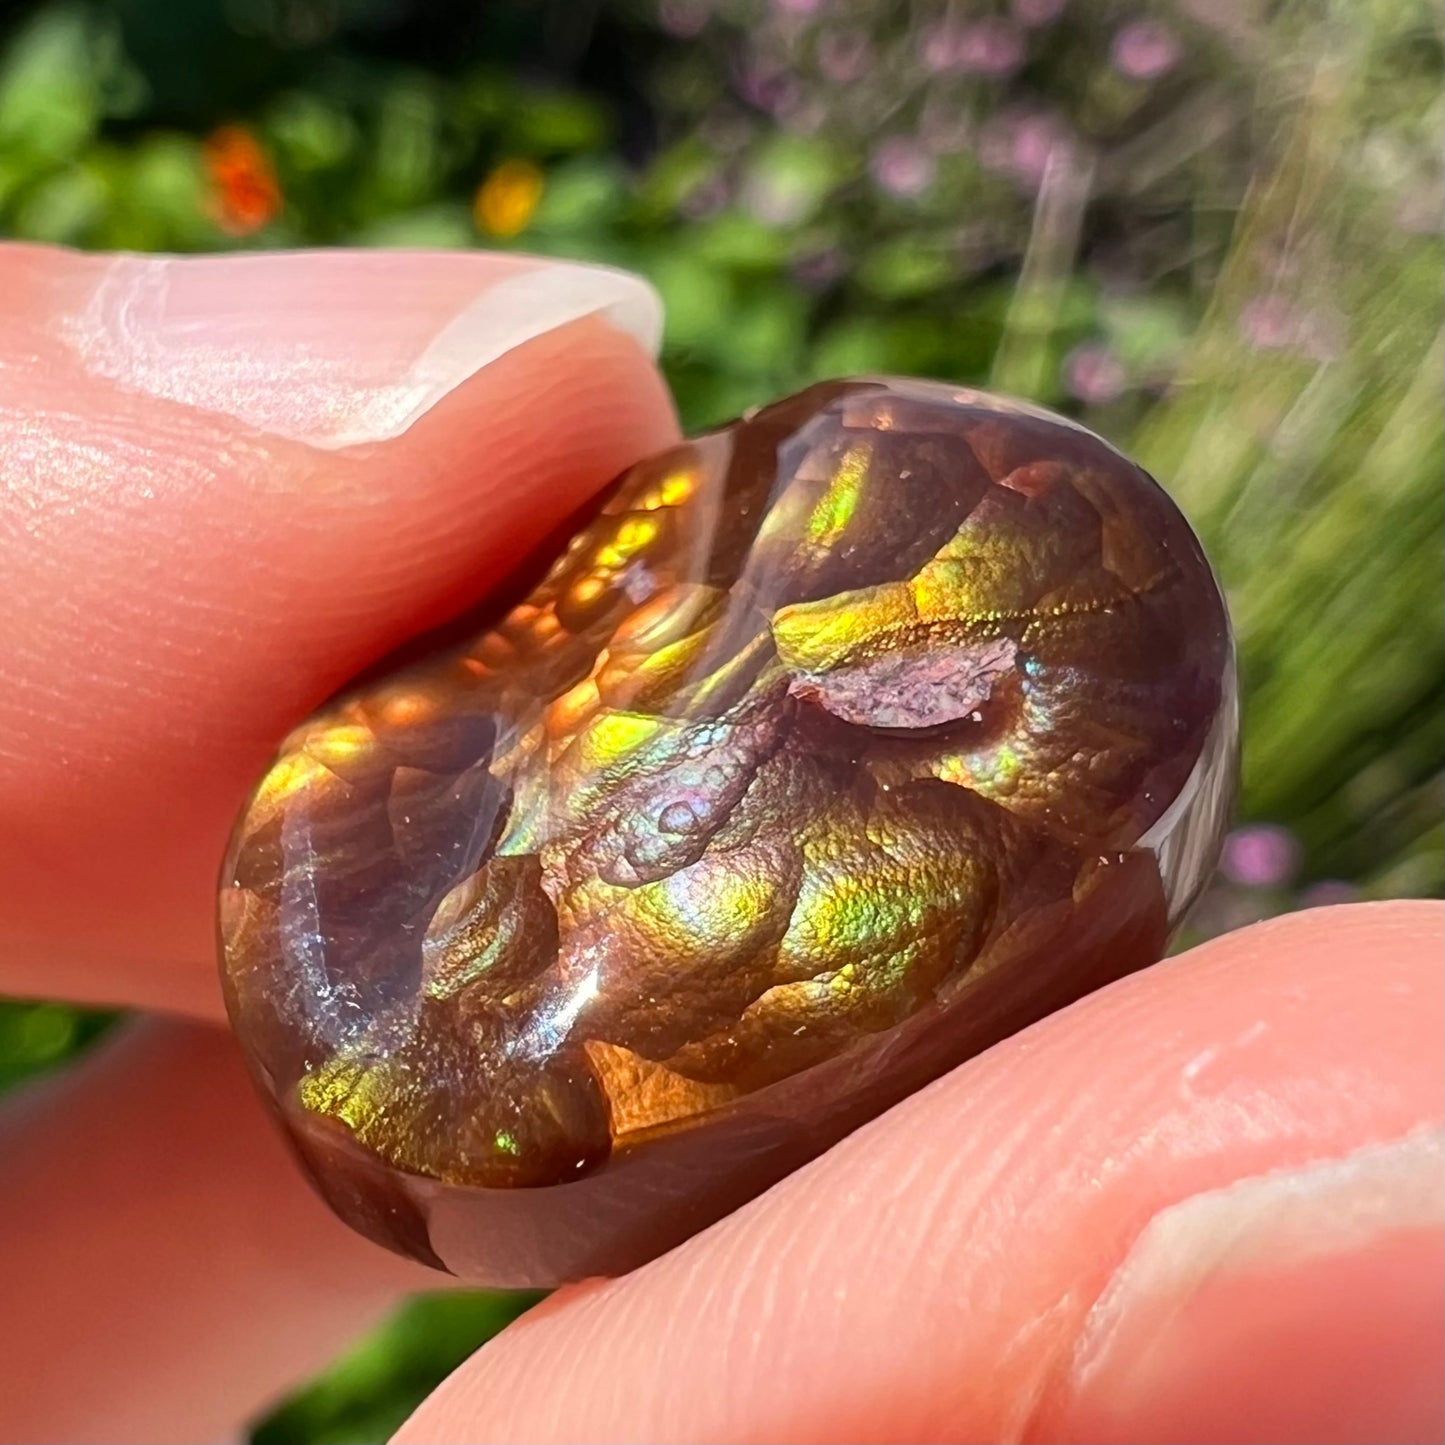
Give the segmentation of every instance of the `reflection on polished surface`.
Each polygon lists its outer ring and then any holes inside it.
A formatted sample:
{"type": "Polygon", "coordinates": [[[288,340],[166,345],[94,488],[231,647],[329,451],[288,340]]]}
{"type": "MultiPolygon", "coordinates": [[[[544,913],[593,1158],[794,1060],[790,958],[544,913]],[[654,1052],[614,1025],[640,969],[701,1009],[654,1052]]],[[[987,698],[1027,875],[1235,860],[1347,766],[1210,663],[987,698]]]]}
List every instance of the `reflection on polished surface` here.
{"type": "Polygon", "coordinates": [[[227,994],[236,1029],[321,1190],[346,1219],[386,1244],[485,1283],[532,1286],[629,1267],[701,1227],[944,1069],[1104,981],[1154,960],[1213,863],[1234,766],[1235,710],[1228,622],[1207,562],[1178,510],[1145,474],[1083,428],[1019,404],[925,382],[826,383],[632,469],[535,590],[489,629],[341,697],[290,737],[241,819],[225,869],[221,908],[227,994]]]}

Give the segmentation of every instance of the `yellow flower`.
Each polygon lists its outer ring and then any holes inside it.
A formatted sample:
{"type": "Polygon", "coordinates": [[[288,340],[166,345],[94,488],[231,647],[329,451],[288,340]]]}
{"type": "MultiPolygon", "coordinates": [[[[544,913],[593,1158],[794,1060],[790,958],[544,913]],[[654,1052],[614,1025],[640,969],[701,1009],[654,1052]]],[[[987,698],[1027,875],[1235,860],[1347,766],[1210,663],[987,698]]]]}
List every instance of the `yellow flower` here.
{"type": "Polygon", "coordinates": [[[541,170],[530,161],[514,159],[502,162],[486,178],[476,192],[473,205],[473,215],[478,228],[492,236],[505,237],[515,236],[525,229],[534,214],[543,190],[544,180],[541,170]]]}

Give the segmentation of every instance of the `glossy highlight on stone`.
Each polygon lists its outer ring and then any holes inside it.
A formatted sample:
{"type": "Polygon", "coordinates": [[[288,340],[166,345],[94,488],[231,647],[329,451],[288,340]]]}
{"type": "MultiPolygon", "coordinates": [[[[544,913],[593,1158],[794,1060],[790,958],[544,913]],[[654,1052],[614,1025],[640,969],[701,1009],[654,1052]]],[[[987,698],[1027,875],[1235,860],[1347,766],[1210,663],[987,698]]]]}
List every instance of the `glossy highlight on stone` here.
{"type": "Polygon", "coordinates": [[[224,869],[220,912],[227,1005],[254,1070],[321,1192],[344,1219],[385,1245],[483,1284],[528,1288],[629,1268],[684,1239],[956,1063],[1105,982],[1154,961],[1213,865],[1233,786],[1236,716],[1228,618],[1206,559],[1176,507],[1147,475],[1084,428],[1023,404],[930,382],[862,380],[822,384],[629,470],[531,593],[485,625],[344,693],[290,736],[241,817],[224,869]]]}

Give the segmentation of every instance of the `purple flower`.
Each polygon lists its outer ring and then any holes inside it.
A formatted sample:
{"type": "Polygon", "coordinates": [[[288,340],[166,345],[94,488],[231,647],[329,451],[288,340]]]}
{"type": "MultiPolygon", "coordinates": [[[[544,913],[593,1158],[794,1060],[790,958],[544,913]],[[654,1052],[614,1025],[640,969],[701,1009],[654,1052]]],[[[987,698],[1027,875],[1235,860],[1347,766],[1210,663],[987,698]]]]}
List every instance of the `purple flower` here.
{"type": "Polygon", "coordinates": [[[1343,880],[1330,879],[1317,882],[1302,892],[1297,904],[1302,909],[1343,904],[1356,901],[1359,897],[1359,890],[1352,884],[1343,880]]]}
{"type": "Polygon", "coordinates": [[[797,104],[799,97],[799,83],[785,70],[775,65],[754,62],[743,65],[739,76],[738,89],[743,98],[756,107],[775,116],[789,113],[797,104]]]}
{"type": "Polygon", "coordinates": [[[1047,111],[1015,111],[996,118],[983,133],[980,145],[980,157],[984,165],[998,172],[1011,175],[1035,189],[1040,183],[1055,152],[1072,150],[1072,134],[1063,121],[1047,111]]]}
{"type": "Polygon", "coordinates": [[[926,149],[911,139],[895,137],[880,142],[874,149],[870,161],[870,171],[881,188],[899,197],[914,198],[926,192],[934,179],[935,165],[933,158],[926,149]]]}
{"type": "Polygon", "coordinates": [[[1244,338],[1257,348],[1272,349],[1287,347],[1297,338],[1299,322],[1298,314],[1285,298],[1276,294],[1269,294],[1253,298],[1242,308],[1239,319],[1239,328],[1244,338]]]}
{"type": "Polygon", "coordinates": [[[872,50],[866,35],[855,31],[838,31],[825,34],[818,40],[817,55],[819,67],[826,78],[838,85],[848,85],[859,79],[867,72],[872,60],[872,50]]]}
{"type": "Polygon", "coordinates": [[[1225,842],[1220,867],[1225,877],[1241,886],[1259,889],[1272,889],[1284,886],[1293,878],[1300,864],[1300,845],[1292,833],[1278,825],[1260,824],[1239,828],[1230,833],[1225,842]]]}
{"type": "Polygon", "coordinates": [[[1125,388],[1127,378],[1124,367],[1116,355],[1104,344],[1097,342],[1086,342],[1074,348],[1067,357],[1064,366],[1065,382],[1072,394],[1080,400],[1090,404],[1101,404],[1116,399],[1125,388]]]}
{"type": "Polygon", "coordinates": [[[929,28],[922,36],[920,48],[921,59],[925,68],[935,73],[964,72],[999,77],[1011,74],[1024,60],[1023,38],[1016,28],[1003,20],[987,19],[965,27],[957,27],[946,22],[929,28]]]}
{"type": "Polygon", "coordinates": [[[945,22],[928,28],[921,34],[919,46],[920,59],[925,69],[935,73],[948,71],[956,68],[957,29],[945,22]]]}
{"type": "Polygon", "coordinates": [[[1323,363],[1336,358],[1343,346],[1343,324],[1337,315],[1321,310],[1303,311],[1291,304],[1285,297],[1272,293],[1252,298],[1241,310],[1238,323],[1241,334],[1251,346],[1260,349],[1294,349],[1313,360],[1323,363]]]}
{"type": "Polygon", "coordinates": [[[1154,80],[1165,74],[1177,64],[1182,54],[1180,44],[1172,31],[1159,21],[1139,20],[1125,26],[1115,35],[1111,53],[1114,66],[1122,75],[1137,81],[1154,80]]]}

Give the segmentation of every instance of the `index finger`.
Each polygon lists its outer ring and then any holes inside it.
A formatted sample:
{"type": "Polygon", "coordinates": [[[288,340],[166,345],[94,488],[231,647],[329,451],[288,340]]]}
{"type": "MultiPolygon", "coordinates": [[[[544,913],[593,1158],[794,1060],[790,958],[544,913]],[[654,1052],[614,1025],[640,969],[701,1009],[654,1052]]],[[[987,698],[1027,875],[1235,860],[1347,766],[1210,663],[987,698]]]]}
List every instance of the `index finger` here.
{"type": "Polygon", "coordinates": [[[233,817],[281,736],[341,683],[394,646],[473,604],[610,477],[676,436],[671,403],[648,355],[658,333],[657,302],[644,282],[623,273],[519,257],[342,252],[199,259],[91,257],[42,248],[0,247],[0,606],[5,637],[0,694],[0,992],[219,1014],[213,966],[214,879],[233,817]]]}

